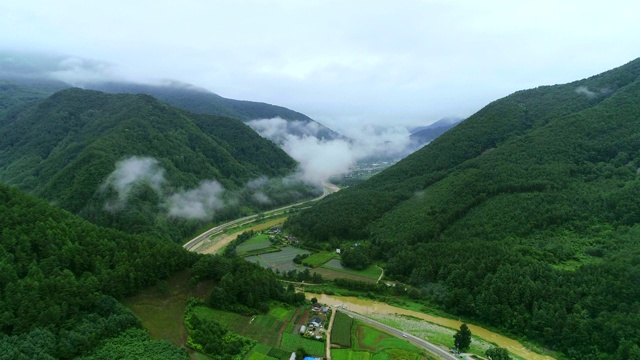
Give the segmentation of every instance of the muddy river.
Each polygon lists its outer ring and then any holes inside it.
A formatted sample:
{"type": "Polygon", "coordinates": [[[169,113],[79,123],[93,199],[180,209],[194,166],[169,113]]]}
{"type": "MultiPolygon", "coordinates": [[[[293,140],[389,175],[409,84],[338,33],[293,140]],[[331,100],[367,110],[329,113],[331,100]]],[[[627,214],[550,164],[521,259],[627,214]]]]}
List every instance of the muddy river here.
{"type": "MultiPolygon", "coordinates": [[[[316,297],[322,303],[334,306],[339,305],[344,305],[347,309],[364,315],[369,314],[398,314],[407,315],[425,320],[432,323],[455,329],[459,329],[462,322],[454,320],[405,309],[382,303],[371,300],[361,299],[355,297],[339,296],[320,294],[306,293],[306,298],[316,297]]],[[[554,358],[536,353],[526,348],[519,342],[475,325],[467,323],[473,335],[507,349],[512,353],[527,359],[540,360],[553,360],[554,358]]]]}

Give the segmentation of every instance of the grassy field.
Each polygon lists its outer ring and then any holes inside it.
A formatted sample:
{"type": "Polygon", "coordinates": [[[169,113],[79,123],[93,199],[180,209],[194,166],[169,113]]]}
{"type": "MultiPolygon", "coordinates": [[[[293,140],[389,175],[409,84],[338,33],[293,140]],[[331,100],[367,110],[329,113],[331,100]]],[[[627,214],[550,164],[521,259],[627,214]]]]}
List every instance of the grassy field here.
{"type": "Polygon", "coordinates": [[[276,327],[276,319],[267,315],[262,315],[254,317],[249,317],[230,312],[210,308],[203,306],[199,306],[194,309],[194,315],[206,319],[213,319],[230,330],[244,336],[248,337],[268,346],[277,347],[279,338],[278,329],[274,331],[272,327],[276,327]],[[267,324],[271,326],[261,326],[260,324],[266,325],[267,324]]]}
{"type": "Polygon", "coordinates": [[[339,278],[344,278],[366,282],[372,283],[376,283],[382,272],[381,269],[373,265],[364,270],[360,271],[353,270],[344,268],[340,263],[340,260],[336,259],[331,259],[320,267],[313,269],[312,272],[320,274],[327,280],[333,280],[339,278]]]}
{"type": "Polygon", "coordinates": [[[338,271],[344,273],[351,274],[368,278],[378,281],[376,280],[381,276],[382,270],[374,265],[372,265],[365,269],[360,271],[353,270],[345,268],[341,265],[340,260],[336,259],[332,259],[326,263],[322,266],[324,268],[338,271]]]}
{"type": "Polygon", "coordinates": [[[338,255],[332,252],[323,251],[319,251],[321,252],[314,253],[310,255],[302,261],[303,265],[311,267],[316,268],[321,266],[330,260],[336,258],[338,255]]]}
{"type": "Polygon", "coordinates": [[[270,240],[268,235],[264,234],[257,234],[251,238],[239,245],[238,245],[236,249],[238,256],[244,256],[248,254],[254,253],[258,253],[262,250],[273,248],[270,240]]]}
{"type": "Polygon", "coordinates": [[[304,348],[306,352],[312,355],[324,356],[325,352],[325,343],[321,341],[314,340],[303,338],[301,335],[284,333],[282,335],[282,341],[280,347],[284,350],[295,352],[299,348],[304,348]]]}
{"type": "Polygon", "coordinates": [[[123,304],[141,319],[143,327],[148,330],[151,338],[166,340],[178,346],[185,346],[187,338],[187,331],[183,322],[183,316],[187,301],[191,297],[199,297],[204,299],[210,293],[213,283],[209,282],[202,283],[195,287],[189,286],[190,275],[186,270],[177,274],[155,286],[145,289],[135,296],[122,300],[123,304]]]}
{"type": "Polygon", "coordinates": [[[269,352],[273,349],[272,348],[266,345],[262,344],[256,344],[253,348],[245,358],[245,360],[276,360],[280,359],[277,357],[273,357],[269,356],[269,352]]]}
{"type": "Polygon", "coordinates": [[[286,321],[287,322],[291,322],[293,317],[297,310],[297,308],[293,308],[289,309],[283,307],[278,306],[274,307],[273,307],[269,310],[268,315],[269,315],[280,320],[286,321]]]}
{"type": "Polygon", "coordinates": [[[331,335],[331,343],[339,345],[345,347],[350,348],[352,345],[351,336],[352,338],[352,326],[354,322],[353,318],[350,317],[342,312],[337,311],[335,315],[336,317],[332,328],[331,335]]]}
{"type": "Polygon", "coordinates": [[[371,358],[371,354],[367,352],[358,351],[354,351],[351,349],[331,349],[332,360],[368,360],[371,358]]]}

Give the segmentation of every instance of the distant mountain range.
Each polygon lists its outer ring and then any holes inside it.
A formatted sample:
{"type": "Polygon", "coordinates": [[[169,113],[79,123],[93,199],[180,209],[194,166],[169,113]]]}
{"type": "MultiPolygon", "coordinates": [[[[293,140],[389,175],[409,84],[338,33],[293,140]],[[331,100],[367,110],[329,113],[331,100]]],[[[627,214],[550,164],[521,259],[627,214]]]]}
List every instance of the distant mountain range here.
{"type": "Polygon", "coordinates": [[[86,89],[112,93],[147,94],[178,108],[199,114],[219,115],[238,119],[245,122],[258,119],[281,118],[292,123],[286,129],[295,135],[302,135],[299,125],[294,123],[312,124],[313,135],[319,139],[328,140],[340,137],[338,133],[318,123],[304,114],[279,106],[258,102],[224,98],[208,90],[177,81],[167,81],[162,85],[156,85],[122,81],[96,80],[94,72],[99,71],[102,64],[95,61],[40,54],[33,54],[0,52],[0,81],[30,88],[32,98],[43,98],[63,89],[76,86],[86,89]],[[75,71],[79,72],[85,76],[73,77],[72,83],[56,80],[61,74],[75,71]]]}
{"type": "Polygon", "coordinates": [[[439,304],[444,310],[527,337],[576,359],[592,358],[625,359],[640,355],[639,311],[640,287],[640,155],[640,58],[621,67],[575,82],[520,91],[491,103],[424,147],[369,180],[329,196],[315,206],[289,219],[288,228],[310,244],[332,240],[331,244],[358,241],[365,257],[386,264],[385,275],[412,284],[417,290],[411,295],[430,304],[439,304]]]}
{"type": "Polygon", "coordinates": [[[430,125],[426,126],[417,127],[410,130],[410,138],[413,143],[421,146],[430,142],[434,140],[447,131],[460,123],[464,119],[454,118],[443,118],[430,125]]]}

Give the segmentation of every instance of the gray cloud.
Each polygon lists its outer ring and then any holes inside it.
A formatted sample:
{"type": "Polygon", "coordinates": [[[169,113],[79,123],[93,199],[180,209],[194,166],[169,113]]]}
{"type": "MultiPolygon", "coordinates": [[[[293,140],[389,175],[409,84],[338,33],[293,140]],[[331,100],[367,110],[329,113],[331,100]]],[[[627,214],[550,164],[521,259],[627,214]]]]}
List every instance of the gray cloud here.
{"type": "MultiPolygon", "coordinates": [[[[54,7],[42,0],[5,1],[0,7],[0,33],[12,35],[0,38],[0,48],[47,51],[106,61],[114,66],[94,69],[100,74],[137,81],[171,78],[194,84],[226,97],[268,102],[300,111],[338,131],[345,125],[362,124],[425,125],[444,116],[466,117],[489,102],[520,89],[572,81],[604,71],[636,58],[640,52],[640,24],[634,15],[640,12],[640,1],[620,1],[615,7],[601,2],[572,0],[562,1],[433,1],[407,0],[400,7],[394,2],[346,1],[196,1],[186,5],[167,0],[154,1],[153,16],[148,16],[149,3],[118,0],[81,6],[75,0],[59,0],[54,7]]],[[[60,76],[73,78],[87,68],[72,67],[60,76]]]]}
{"type": "Polygon", "coordinates": [[[112,188],[117,194],[117,199],[109,202],[104,206],[108,210],[119,210],[125,205],[130,195],[137,185],[146,184],[160,195],[162,187],[165,184],[164,169],[159,166],[159,162],[155,159],[148,157],[136,157],[134,156],[116,163],[116,168],[107,178],[101,188],[104,192],[107,188],[112,188]]]}
{"type": "Polygon", "coordinates": [[[585,86],[580,86],[576,88],[575,92],[586,96],[589,98],[593,98],[593,97],[597,96],[597,93],[591,91],[585,86]]]}
{"type": "Polygon", "coordinates": [[[197,188],[173,194],[167,199],[168,215],[172,217],[195,219],[204,220],[212,217],[216,211],[226,206],[225,202],[222,198],[225,189],[216,181],[207,180],[202,182],[197,188]]]}
{"type": "Polygon", "coordinates": [[[126,205],[128,201],[141,186],[148,186],[158,195],[160,208],[165,209],[165,216],[176,218],[206,220],[214,217],[216,213],[228,207],[238,206],[242,198],[260,206],[275,203],[269,196],[270,191],[275,191],[275,196],[298,195],[297,191],[287,187],[301,183],[298,177],[290,177],[282,179],[272,179],[262,176],[248,181],[242,188],[232,191],[227,190],[218,182],[214,180],[203,180],[197,188],[176,190],[168,182],[165,177],[165,171],[158,160],[150,157],[140,157],[134,156],[117,162],[115,170],[108,176],[100,187],[99,191],[104,192],[111,190],[115,196],[105,202],[104,209],[113,212],[121,211],[126,205]]]}
{"type": "Polygon", "coordinates": [[[286,120],[278,118],[251,121],[247,123],[262,136],[277,143],[293,158],[299,162],[297,177],[308,183],[317,185],[333,176],[346,173],[357,161],[372,157],[403,157],[413,150],[409,148],[411,144],[408,131],[404,128],[387,128],[380,130],[371,126],[353,127],[347,130],[345,134],[350,139],[321,140],[312,135],[317,131],[316,124],[300,122],[293,122],[290,126],[286,120]],[[292,133],[291,128],[297,129],[296,133],[292,133]]]}

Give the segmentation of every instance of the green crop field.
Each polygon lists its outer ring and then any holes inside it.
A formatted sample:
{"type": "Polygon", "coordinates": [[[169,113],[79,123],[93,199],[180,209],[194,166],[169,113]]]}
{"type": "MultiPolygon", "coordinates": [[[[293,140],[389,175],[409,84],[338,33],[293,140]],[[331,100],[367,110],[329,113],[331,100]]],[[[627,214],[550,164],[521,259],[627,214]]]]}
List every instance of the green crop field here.
{"type": "MultiPolygon", "coordinates": [[[[376,360],[391,359],[414,359],[418,360],[427,358],[426,353],[406,340],[392,336],[382,331],[361,323],[357,321],[353,321],[352,342],[351,348],[331,350],[334,360],[343,360],[366,359],[376,360]]],[[[337,321],[341,318],[336,316],[336,322],[334,322],[334,330],[337,321]]],[[[332,343],[336,343],[333,340],[334,334],[332,330],[332,343]]]]}
{"type": "Polygon", "coordinates": [[[242,245],[248,245],[259,244],[270,243],[269,235],[265,234],[256,234],[251,238],[245,241],[242,245]]]}
{"type": "Polygon", "coordinates": [[[336,317],[334,322],[331,333],[331,340],[332,344],[335,344],[349,348],[352,346],[352,326],[354,322],[353,318],[350,317],[342,312],[337,311],[335,315],[336,317]]]}
{"type": "Polygon", "coordinates": [[[310,255],[302,261],[303,265],[315,268],[321,266],[330,260],[336,257],[335,253],[324,251],[314,253],[310,255]]]}
{"type": "Polygon", "coordinates": [[[371,354],[367,352],[358,351],[354,351],[350,349],[331,349],[332,360],[368,360],[371,358],[371,354]]]}
{"type": "Polygon", "coordinates": [[[237,249],[236,249],[238,256],[247,256],[257,254],[264,252],[269,252],[278,251],[277,248],[273,247],[268,235],[264,234],[258,234],[237,246],[237,249]]]}
{"type": "Polygon", "coordinates": [[[292,316],[294,315],[297,309],[296,308],[290,309],[288,309],[279,306],[273,307],[272,307],[267,314],[275,318],[285,321],[291,321],[292,316]]]}
{"type": "Polygon", "coordinates": [[[332,259],[325,263],[322,267],[323,268],[354,275],[371,279],[376,280],[381,276],[382,270],[374,265],[372,265],[365,269],[360,271],[353,270],[345,268],[342,266],[339,259],[332,259]]]}
{"type": "Polygon", "coordinates": [[[307,339],[301,336],[293,334],[283,333],[282,336],[282,341],[279,347],[285,350],[295,352],[299,348],[304,348],[306,352],[312,355],[323,356],[325,353],[325,343],[320,341],[307,339]]]}
{"type": "Polygon", "coordinates": [[[274,358],[286,360],[290,358],[291,352],[276,348],[271,348],[267,355],[274,358]]]}
{"type": "Polygon", "coordinates": [[[269,315],[259,315],[254,318],[252,325],[261,326],[267,329],[274,330],[272,331],[278,332],[282,329],[285,323],[281,320],[269,315]]]}
{"type": "Polygon", "coordinates": [[[256,352],[252,352],[244,359],[249,360],[279,360],[276,358],[274,358],[264,354],[256,352]]]}
{"type": "Polygon", "coordinates": [[[228,327],[233,324],[240,323],[238,324],[247,325],[251,319],[249,317],[226,311],[211,308],[203,306],[199,306],[193,309],[193,314],[196,316],[203,319],[212,319],[214,320],[224,327],[228,327]]]}
{"type": "Polygon", "coordinates": [[[245,358],[247,360],[277,360],[280,358],[276,357],[270,356],[272,349],[270,346],[263,344],[256,344],[251,351],[245,358]]]}
{"type": "MultiPolygon", "coordinates": [[[[274,330],[263,326],[257,325],[255,321],[251,322],[251,318],[230,312],[210,308],[202,306],[199,306],[194,309],[194,315],[206,319],[213,319],[222,325],[232,331],[255,340],[263,344],[274,347],[278,345],[278,329],[274,330]]],[[[262,322],[274,324],[278,320],[268,316],[260,316],[265,318],[262,322]]]]}

